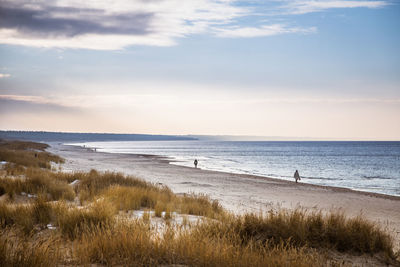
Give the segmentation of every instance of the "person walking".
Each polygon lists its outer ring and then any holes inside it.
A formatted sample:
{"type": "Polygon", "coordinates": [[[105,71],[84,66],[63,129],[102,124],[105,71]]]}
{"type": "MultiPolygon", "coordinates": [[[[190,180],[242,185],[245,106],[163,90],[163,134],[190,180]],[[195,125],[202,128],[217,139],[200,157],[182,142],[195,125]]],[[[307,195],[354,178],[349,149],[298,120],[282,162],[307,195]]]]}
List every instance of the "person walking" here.
{"type": "Polygon", "coordinates": [[[296,170],[294,174],[294,178],[296,183],[299,181],[297,180],[301,180],[298,170],[296,170]]]}
{"type": "Polygon", "coordinates": [[[194,163],[195,168],[197,168],[198,162],[197,158],[196,160],[195,158],[194,163]]]}

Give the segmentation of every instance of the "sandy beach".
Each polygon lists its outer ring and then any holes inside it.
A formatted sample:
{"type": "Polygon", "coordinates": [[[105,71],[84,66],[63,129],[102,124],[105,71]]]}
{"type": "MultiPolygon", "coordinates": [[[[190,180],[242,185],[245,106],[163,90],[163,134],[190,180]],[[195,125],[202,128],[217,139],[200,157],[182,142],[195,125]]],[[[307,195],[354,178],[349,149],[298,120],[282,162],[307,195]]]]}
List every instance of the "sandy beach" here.
{"type": "Polygon", "coordinates": [[[191,192],[206,194],[217,200],[227,209],[236,213],[268,211],[272,209],[283,208],[293,209],[299,206],[308,210],[319,210],[326,211],[339,210],[350,216],[362,215],[370,220],[377,222],[389,231],[395,239],[395,247],[400,248],[400,197],[371,193],[354,191],[349,189],[304,184],[258,176],[202,170],[200,162],[198,169],[179,166],[170,163],[168,159],[154,156],[102,153],[83,148],[63,145],[58,143],[50,143],[51,147],[48,151],[59,155],[67,160],[62,167],[62,171],[87,171],[91,169],[96,169],[100,171],[113,171],[135,176],[151,182],[164,184],[168,186],[176,193],[187,193],[191,192]]]}

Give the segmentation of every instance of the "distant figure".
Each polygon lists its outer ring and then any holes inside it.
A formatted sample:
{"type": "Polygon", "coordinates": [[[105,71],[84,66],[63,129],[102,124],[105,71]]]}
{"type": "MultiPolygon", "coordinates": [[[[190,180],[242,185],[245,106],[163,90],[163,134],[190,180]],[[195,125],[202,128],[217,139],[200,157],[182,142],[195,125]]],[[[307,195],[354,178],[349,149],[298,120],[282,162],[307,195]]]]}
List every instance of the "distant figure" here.
{"type": "Polygon", "coordinates": [[[294,174],[294,178],[297,184],[298,180],[301,180],[298,170],[296,170],[294,174]]]}
{"type": "Polygon", "coordinates": [[[197,168],[198,162],[198,160],[196,158],[194,161],[195,168],[197,168]]]}

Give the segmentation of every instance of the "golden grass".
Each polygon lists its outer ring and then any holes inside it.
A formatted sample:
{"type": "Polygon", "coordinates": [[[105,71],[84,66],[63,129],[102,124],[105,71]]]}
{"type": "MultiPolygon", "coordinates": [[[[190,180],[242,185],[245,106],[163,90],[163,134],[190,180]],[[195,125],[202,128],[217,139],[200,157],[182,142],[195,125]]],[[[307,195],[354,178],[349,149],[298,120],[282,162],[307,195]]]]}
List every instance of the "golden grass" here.
{"type": "Polygon", "coordinates": [[[211,218],[218,218],[224,215],[225,211],[224,210],[217,200],[211,200],[208,196],[201,194],[185,194],[180,200],[180,207],[179,212],[185,214],[205,216],[211,218]]]}
{"type": "Polygon", "coordinates": [[[196,234],[189,231],[172,228],[167,228],[162,236],[150,231],[147,224],[138,220],[118,224],[113,227],[99,229],[95,232],[85,233],[75,244],[76,248],[75,253],[81,264],[95,263],[109,265],[130,265],[147,266],[181,264],[191,266],[287,266],[323,266],[323,258],[314,251],[304,248],[298,248],[281,244],[277,246],[259,246],[255,243],[250,243],[244,246],[236,243],[232,243],[232,238],[223,237],[219,238],[210,238],[200,229],[192,229],[196,234]]]}
{"type": "Polygon", "coordinates": [[[116,209],[110,204],[103,201],[99,201],[94,203],[90,206],[86,208],[69,207],[64,203],[60,203],[55,206],[54,211],[56,224],[59,228],[62,234],[70,239],[74,239],[79,236],[84,232],[90,232],[94,229],[101,228],[113,224],[115,220],[114,216],[116,213],[116,209]]]}
{"type": "Polygon", "coordinates": [[[44,151],[47,147],[48,149],[49,145],[44,143],[40,143],[27,141],[13,141],[1,140],[0,138],[0,150],[6,149],[11,150],[37,150],[44,151]]]}
{"type": "Polygon", "coordinates": [[[256,241],[262,244],[267,243],[278,244],[283,241],[288,244],[298,247],[305,246],[315,248],[321,248],[334,249],[340,252],[352,252],[373,254],[383,252],[388,258],[394,258],[393,245],[393,240],[388,234],[380,229],[377,224],[371,222],[360,216],[353,218],[347,218],[341,213],[331,213],[325,216],[320,212],[309,213],[302,209],[297,209],[293,211],[280,210],[279,212],[272,212],[267,215],[248,214],[236,217],[228,216],[222,221],[203,225],[204,229],[212,236],[228,236],[232,234],[238,234],[242,243],[246,244],[249,242],[256,241]]]}
{"type": "Polygon", "coordinates": [[[16,226],[22,229],[26,234],[31,234],[35,226],[39,226],[41,228],[45,227],[45,225],[51,221],[51,216],[52,210],[51,205],[47,202],[42,197],[38,197],[33,204],[29,205],[9,205],[0,203],[0,227],[5,228],[11,226],[16,226]]]}
{"type": "Polygon", "coordinates": [[[148,223],[150,222],[151,216],[150,210],[145,210],[143,214],[142,220],[144,221],[142,222],[148,223]]]}
{"type": "Polygon", "coordinates": [[[51,167],[50,162],[61,163],[63,162],[63,158],[59,157],[43,150],[49,146],[47,144],[37,143],[32,142],[12,141],[0,141],[0,161],[4,161],[8,162],[6,167],[7,173],[13,175],[17,174],[21,170],[20,166],[30,167],[34,167],[50,169],[51,167]]]}
{"type": "Polygon", "coordinates": [[[22,229],[25,233],[29,234],[33,230],[35,223],[33,216],[33,211],[32,206],[18,205],[9,205],[0,203],[0,224],[1,228],[5,228],[10,226],[14,226],[22,229]]]}
{"type": "Polygon", "coordinates": [[[106,190],[102,196],[104,196],[106,200],[114,204],[119,210],[137,210],[143,208],[148,208],[155,209],[155,213],[156,217],[161,217],[161,212],[167,212],[168,216],[174,211],[179,213],[204,216],[212,218],[216,218],[222,215],[225,212],[217,201],[210,201],[208,197],[201,195],[189,194],[191,195],[178,196],[174,194],[166,187],[159,187],[148,185],[148,187],[138,187],[116,186],[112,186],[106,190]]]}
{"type": "Polygon", "coordinates": [[[24,178],[0,178],[0,187],[2,192],[10,194],[11,197],[16,194],[20,194],[23,192],[36,195],[40,194],[44,195],[51,200],[57,200],[62,199],[73,200],[75,196],[74,190],[64,181],[59,179],[55,179],[54,175],[51,172],[36,168],[29,168],[24,171],[24,178]]]}
{"type": "Polygon", "coordinates": [[[27,266],[34,267],[38,267],[55,266],[55,263],[59,262],[61,256],[59,252],[60,242],[57,236],[43,237],[38,237],[34,240],[32,239],[28,240],[24,237],[21,238],[20,234],[15,230],[5,229],[7,230],[0,230],[0,266],[13,266],[17,267],[19,266],[23,267],[27,266]]]}

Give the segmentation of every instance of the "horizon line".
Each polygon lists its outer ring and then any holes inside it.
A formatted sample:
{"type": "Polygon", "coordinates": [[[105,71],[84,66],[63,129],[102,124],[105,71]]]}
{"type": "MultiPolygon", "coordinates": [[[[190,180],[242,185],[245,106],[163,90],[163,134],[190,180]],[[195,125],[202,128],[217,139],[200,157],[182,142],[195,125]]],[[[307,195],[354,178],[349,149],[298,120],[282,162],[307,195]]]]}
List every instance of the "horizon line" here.
{"type": "Polygon", "coordinates": [[[197,141],[212,141],[210,140],[219,141],[316,141],[329,141],[333,142],[348,141],[371,142],[373,141],[378,142],[399,142],[400,138],[398,139],[383,139],[361,138],[346,138],[324,137],[291,136],[274,136],[252,135],[219,134],[173,134],[151,133],[138,133],[116,132],[90,132],[68,131],[59,131],[37,130],[8,130],[0,129],[0,132],[14,132],[37,133],[47,133],[70,134],[93,134],[124,135],[140,135],[155,136],[184,137],[197,139],[197,141]],[[204,138],[203,140],[200,138],[204,138]]]}

